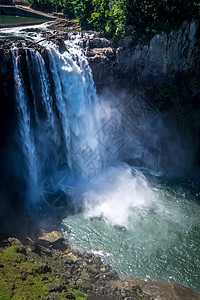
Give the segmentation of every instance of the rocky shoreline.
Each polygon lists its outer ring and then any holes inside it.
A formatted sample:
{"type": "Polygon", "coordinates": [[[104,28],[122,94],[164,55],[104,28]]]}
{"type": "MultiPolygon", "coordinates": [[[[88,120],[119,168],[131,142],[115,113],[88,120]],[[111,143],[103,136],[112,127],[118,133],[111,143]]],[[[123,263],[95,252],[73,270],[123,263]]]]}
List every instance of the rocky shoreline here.
{"type": "Polygon", "coordinates": [[[76,250],[72,250],[68,243],[64,238],[61,232],[56,231],[48,232],[44,231],[34,240],[28,237],[21,239],[14,237],[7,238],[0,241],[0,299],[46,299],[51,300],[66,299],[110,300],[135,300],[139,299],[148,300],[196,300],[200,299],[200,293],[193,290],[177,284],[146,281],[135,279],[131,279],[121,280],[115,270],[108,264],[104,264],[99,257],[95,257],[92,253],[81,253],[76,250]]]}

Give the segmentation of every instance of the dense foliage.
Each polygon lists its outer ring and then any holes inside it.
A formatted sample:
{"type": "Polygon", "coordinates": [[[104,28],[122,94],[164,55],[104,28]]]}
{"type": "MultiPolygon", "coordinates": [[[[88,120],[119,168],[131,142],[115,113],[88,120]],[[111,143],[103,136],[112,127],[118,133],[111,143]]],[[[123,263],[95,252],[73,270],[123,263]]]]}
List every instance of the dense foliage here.
{"type": "Polygon", "coordinates": [[[127,31],[138,39],[142,39],[148,36],[149,40],[156,32],[163,31],[169,33],[172,28],[175,29],[185,20],[189,20],[193,18],[199,16],[199,0],[194,1],[188,0],[145,0],[141,1],[137,0],[126,0],[127,18],[127,31]]]}
{"type": "Polygon", "coordinates": [[[162,31],[168,32],[173,28],[175,28],[181,24],[185,19],[190,20],[191,18],[199,16],[200,8],[199,0],[190,1],[192,0],[28,0],[34,8],[50,11],[55,11],[62,12],[68,15],[69,18],[74,18],[78,19],[80,25],[85,29],[93,29],[103,31],[109,36],[113,36],[116,40],[125,35],[131,35],[138,39],[144,40],[147,36],[149,40],[155,32],[162,31]]]}

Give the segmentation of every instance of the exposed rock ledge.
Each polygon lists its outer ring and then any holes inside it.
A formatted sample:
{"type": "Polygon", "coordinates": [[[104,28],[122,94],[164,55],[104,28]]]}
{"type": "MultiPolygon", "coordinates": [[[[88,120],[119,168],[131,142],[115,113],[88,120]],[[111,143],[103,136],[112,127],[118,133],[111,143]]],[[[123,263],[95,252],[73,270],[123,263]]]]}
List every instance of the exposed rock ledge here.
{"type": "Polygon", "coordinates": [[[99,86],[110,84],[119,79],[122,78],[128,82],[132,81],[145,82],[149,81],[153,84],[157,84],[167,77],[169,78],[179,72],[186,72],[199,68],[200,62],[199,54],[200,42],[200,31],[199,20],[194,20],[190,22],[186,21],[177,31],[173,31],[168,35],[164,33],[158,34],[151,40],[149,45],[143,45],[131,46],[131,39],[127,37],[123,39],[117,48],[107,39],[100,37],[85,40],[86,54],[93,73],[95,83],[99,86]]]}
{"type": "Polygon", "coordinates": [[[65,241],[61,233],[56,231],[49,232],[45,232],[35,241],[29,238],[22,241],[16,238],[11,237],[0,242],[0,299],[9,299],[13,297],[19,299],[27,299],[31,300],[36,298],[52,300],[63,299],[114,300],[142,300],[195,300],[200,299],[200,293],[178,284],[147,281],[132,279],[120,280],[117,274],[109,264],[103,264],[100,258],[88,253],[82,253],[71,249],[67,241],[65,241]]]}

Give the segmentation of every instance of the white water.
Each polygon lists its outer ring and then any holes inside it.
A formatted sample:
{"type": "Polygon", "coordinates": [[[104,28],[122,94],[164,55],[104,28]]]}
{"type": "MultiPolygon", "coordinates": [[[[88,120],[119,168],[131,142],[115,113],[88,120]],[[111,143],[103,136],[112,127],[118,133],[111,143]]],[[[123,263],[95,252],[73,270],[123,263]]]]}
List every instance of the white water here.
{"type": "MultiPolygon", "coordinates": [[[[28,201],[32,200],[33,203],[40,201],[40,196],[43,191],[43,183],[46,182],[48,176],[62,169],[61,177],[63,174],[63,165],[67,175],[70,171],[70,182],[64,184],[75,184],[76,178],[87,180],[92,173],[88,171],[87,158],[93,155],[98,155],[98,139],[96,138],[97,126],[95,116],[95,106],[97,102],[97,97],[91,72],[86,59],[80,46],[81,42],[81,35],[71,35],[70,39],[65,42],[66,46],[70,50],[60,53],[55,45],[50,42],[42,42],[46,49],[49,61],[50,74],[48,74],[47,65],[39,51],[33,50],[27,50],[26,42],[22,42],[25,49],[27,67],[28,69],[29,81],[34,107],[33,111],[31,108],[28,93],[24,85],[24,81],[20,66],[20,60],[21,56],[16,50],[12,50],[16,92],[16,97],[19,108],[22,112],[19,115],[19,122],[22,133],[19,142],[23,151],[24,156],[28,157],[29,167],[29,171],[35,184],[33,190],[31,187],[31,193],[36,195],[30,196],[30,191],[28,191],[29,197],[28,201]]],[[[31,31],[25,32],[31,28],[27,26],[23,28],[15,28],[11,30],[13,35],[23,36],[25,35],[32,36],[31,31]]],[[[35,27],[44,31],[47,30],[44,24],[35,27]]],[[[26,178],[28,190],[33,184],[26,178]]],[[[42,38],[40,34],[35,37],[35,42],[42,38]]],[[[6,29],[0,31],[6,33],[6,29]]]]}
{"type": "Polygon", "coordinates": [[[101,257],[106,263],[110,263],[118,272],[121,278],[132,277],[148,280],[169,281],[180,283],[200,291],[200,250],[199,246],[200,236],[200,207],[197,201],[200,189],[199,185],[195,186],[195,181],[186,178],[168,177],[162,174],[151,173],[144,169],[142,171],[124,164],[109,169],[90,182],[84,194],[83,209],[81,213],[70,216],[63,221],[64,236],[69,240],[72,247],[82,251],[89,251],[101,257]]]}
{"type": "Polygon", "coordinates": [[[14,79],[16,91],[16,98],[18,105],[18,118],[19,122],[17,134],[20,135],[19,139],[24,142],[22,144],[22,149],[25,159],[25,163],[27,167],[28,171],[28,195],[30,198],[30,193],[32,193],[38,184],[37,179],[38,181],[37,166],[38,168],[35,146],[34,142],[34,138],[32,134],[32,130],[30,116],[30,112],[27,101],[28,101],[25,89],[24,84],[23,78],[19,68],[19,59],[18,50],[14,48],[12,51],[12,58],[14,69],[14,79]]]}
{"type": "Polygon", "coordinates": [[[130,227],[130,217],[132,208],[137,208],[145,210],[148,210],[155,206],[156,200],[155,195],[149,186],[143,174],[136,169],[133,176],[131,168],[127,164],[122,164],[115,167],[111,167],[92,180],[87,187],[87,191],[83,193],[84,201],[84,207],[85,211],[84,215],[86,218],[99,217],[103,217],[105,220],[113,225],[117,225],[129,229],[130,227]]]}
{"type": "Polygon", "coordinates": [[[88,151],[94,152],[97,145],[97,141],[94,137],[96,130],[94,115],[94,108],[97,101],[97,97],[90,69],[80,47],[70,41],[66,42],[66,44],[70,49],[70,53],[67,51],[62,54],[61,55],[54,45],[49,46],[47,47],[49,55],[52,75],[56,88],[55,94],[56,100],[56,105],[59,112],[59,118],[62,124],[62,128],[64,133],[65,146],[68,152],[68,164],[74,176],[78,174],[84,176],[86,166],[84,164],[84,152],[86,156],[88,151]]]}

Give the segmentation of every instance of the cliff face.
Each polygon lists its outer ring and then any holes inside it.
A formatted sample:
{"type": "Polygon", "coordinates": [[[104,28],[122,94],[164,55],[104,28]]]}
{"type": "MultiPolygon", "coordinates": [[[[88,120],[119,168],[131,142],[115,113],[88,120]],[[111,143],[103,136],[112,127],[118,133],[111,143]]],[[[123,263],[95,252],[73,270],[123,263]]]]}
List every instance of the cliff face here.
{"type": "Polygon", "coordinates": [[[128,48],[117,51],[117,58],[119,66],[120,72],[123,73],[131,72],[134,69],[139,79],[144,79],[149,78],[157,82],[158,82],[164,77],[174,76],[176,72],[185,71],[192,69],[195,65],[196,61],[195,61],[198,54],[197,36],[199,25],[199,21],[193,21],[191,22],[186,22],[182,25],[178,31],[171,32],[169,35],[164,34],[157,34],[150,42],[149,46],[146,45],[142,47],[138,45],[132,53],[128,48]]]}
{"type": "Polygon", "coordinates": [[[199,44],[200,34],[199,20],[194,20],[190,22],[186,21],[177,31],[173,31],[168,35],[164,33],[155,35],[155,37],[151,40],[149,45],[143,45],[131,46],[131,38],[128,37],[123,39],[117,48],[112,45],[110,41],[99,37],[87,40],[86,54],[90,65],[92,69],[95,82],[99,86],[110,84],[119,79],[136,82],[147,82],[151,81],[152,84],[159,84],[166,78],[174,76],[179,72],[187,72],[199,68],[200,59],[199,54],[200,42],[199,44]]]}
{"type": "MultiPolygon", "coordinates": [[[[192,20],[191,22],[185,21],[177,31],[173,31],[168,35],[164,33],[155,35],[148,45],[131,45],[131,38],[127,37],[122,40],[116,49],[110,41],[99,35],[91,39],[90,38],[85,41],[85,52],[92,71],[97,88],[100,93],[107,87],[111,90],[115,91],[117,97],[121,90],[127,91],[125,97],[128,98],[136,96],[141,98],[141,101],[147,101],[157,111],[162,112],[165,116],[166,123],[173,128],[177,128],[181,137],[185,140],[192,139],[193,143],[192,149],[199,149],[200,147],[200,77],[200,20],[192,20]]],[[[200,150],[194,150],[195,154],[195,164],[200,165],[200,150]]],[[[104,91],[102,95],[104,98],[104,91]]]]}

